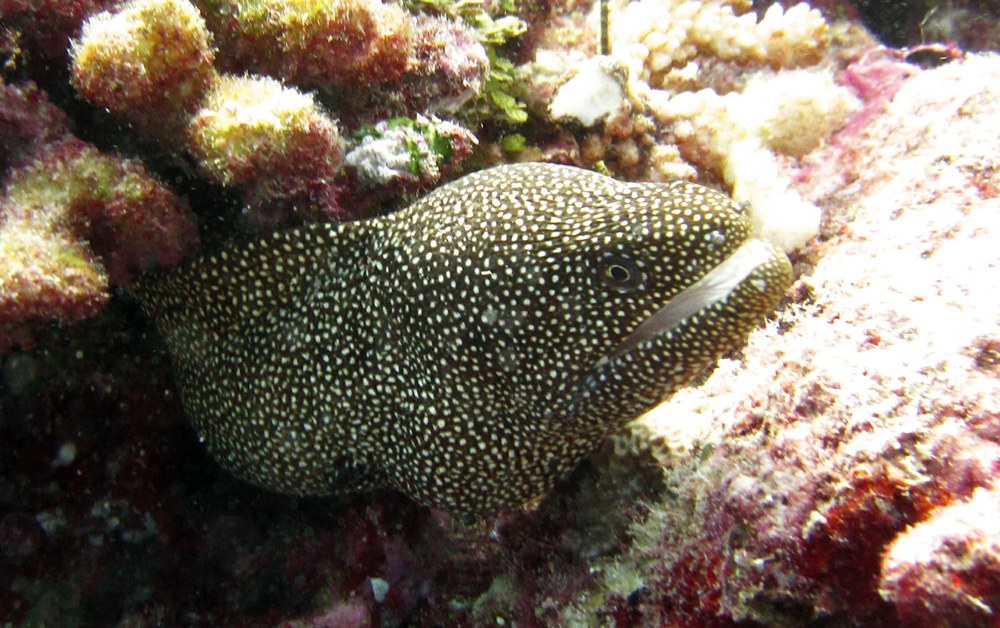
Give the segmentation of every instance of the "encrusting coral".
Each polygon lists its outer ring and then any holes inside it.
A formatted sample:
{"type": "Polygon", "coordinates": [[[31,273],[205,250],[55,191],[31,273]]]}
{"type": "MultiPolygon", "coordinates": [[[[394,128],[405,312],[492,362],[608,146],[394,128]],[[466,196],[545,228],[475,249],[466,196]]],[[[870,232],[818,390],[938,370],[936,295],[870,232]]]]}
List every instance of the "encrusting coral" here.
{"type": "Polygon", "coordinates": [[[469,29],[456,20],[409,13],[397,4],[373,0],[268,0],[262,3],[239,0],[202,0],[199,4],[218,40],[219,66],[224,72],[265,74],[306,89],[318,89],[336,110],[373,121],[378,114],[452,113],[482,89],[489,66],[486,53],[469,29]]]}
{"type": "Polygon", "coordinates": [[[340,213],[333,181],[343,159],[338,125],[319,107],[312,96],[268,78],[219,74],[212,64],[215,54],[211,36],[197,8],[185,0],[133,0],[113,13],[101,13],[89,19],[71,50],[73,83],[82,96],[129,119],[140,132],[162,139],[170,147],[187,146],[207,174],[224,185],[240,187],[244,195],[244,204],[252,225],[274,227],[292,212],[309,219],[340,213]]]}
{"type": "Polygon", "coordinates": [[[944,616],[957,623],[972,625],[993,615],[996,608],[989,603],[1000,588],[1000,493],[997,488],[975,488],[972,496],[934,512],[931,516],[901,533],[888,548],[882,560],[880,595],[896,604],[901,618],[912,626],[934,625],[944,616]]]}
{"type": "Polygon", "coordinates": [[[351,91],[371,89],[373,84],[400,80],[410,64],[415,21],[401,6],[374,0],[270,0],[256,1],[234,0],[203,0],[200,5],[213,31],[218,34],[222,69],[229,72],[251,71],[280,78],[305,87],[332,86],[351,91]],[[257,42],[269,42],[263,47],[257,42]]]}

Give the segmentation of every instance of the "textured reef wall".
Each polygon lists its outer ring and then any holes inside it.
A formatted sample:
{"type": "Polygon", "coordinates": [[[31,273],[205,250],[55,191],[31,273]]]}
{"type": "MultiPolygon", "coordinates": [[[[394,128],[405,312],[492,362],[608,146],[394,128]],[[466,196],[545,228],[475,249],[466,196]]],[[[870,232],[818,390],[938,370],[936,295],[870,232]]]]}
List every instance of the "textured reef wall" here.
{"type": "Polygon", "coordinates": [[[0,361],[0,621],[28,625],[401,625],[991,625],[1000,611],[1000,487],[1000,372],[998,234],[1000,57],[971,51],[998,45],[996,8],[982,2],[907,2],[903,13],[864,1],[802,4],[661,0],[611,4],[610,55],[597,55],[599,11],[588,3],[535,2],[142,0],[0,1],[0,361]],[[205,455],[183,418],[163,345],[124,290],[143,270],[174,265],[200,248],[302,222],[356,219],[392,211],[441,182],[494,163],[529,160],[570,163],[634,180],[685,178],[721,187],[749,207],[757,231],[791,251],[798,278],[781,311],[707,378],[634,423],[537,504],[482,521],[460,522],[387,491],[338,500],[296,499],[268,494],[235,481],[205,455]]]}

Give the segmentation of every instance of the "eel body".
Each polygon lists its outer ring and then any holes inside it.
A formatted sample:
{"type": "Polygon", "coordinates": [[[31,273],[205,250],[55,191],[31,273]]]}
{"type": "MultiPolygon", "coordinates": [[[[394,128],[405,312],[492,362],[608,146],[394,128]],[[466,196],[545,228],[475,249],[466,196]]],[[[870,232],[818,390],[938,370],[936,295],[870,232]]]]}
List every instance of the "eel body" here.
{"type": "Polygon", "coordinates": [[[424,503],[456,513],[480,515],[523,503],[541,494],[612,431],[669,396],[733,348],[774,308],[792,280],[788,258],[769,244],[751,237],[746,213],[725,195],[693,183],[623,183],[596,173],[570,167],[535,163],[500,166],[465,176],[395,214],[366,221],[312,225],[275,233],[199,258],[178,269],[146,275],[134,289],[142,308],[155,320],[170,349],[185,410],[205,445],[219,462],[240,477],[278,492],[317,495],[389,485],[424,503]]]}

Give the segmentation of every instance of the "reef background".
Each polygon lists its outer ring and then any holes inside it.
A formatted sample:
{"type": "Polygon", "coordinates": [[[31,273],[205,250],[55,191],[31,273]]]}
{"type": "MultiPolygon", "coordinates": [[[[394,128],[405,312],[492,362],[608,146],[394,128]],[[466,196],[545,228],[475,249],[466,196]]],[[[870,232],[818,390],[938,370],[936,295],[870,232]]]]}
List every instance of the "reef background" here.
{"type": "Polygon", "coordinates": [[[16,625],[803,625],[995,625],[1000,605],[1000,370],[998,234],[1000,73],[996,8],[985,2],[906,2],[886,14],[875,2],[831,2],[771,8],[772,3],[652,1],[612,7],[612,58],[596,60],[596,19],[589,5],[550,2],[489,5],[264,2],[259,15],[237,2],[2,2],[0,124],[4,193],[0,206],[0,621],[16,625]],[[268,494],[233,479],[207,457],[183,419],[164,346],[124,290],[137,272],[176,263],[200,247],[305,221],[357,218],[388,211],[463,171],[512,160],[546,160],[604,169],[617,176],[645,181],[680,176],[717,185],[749,205],[760,230],[790,249],[799,279],[774,319],[702,381],[629,426],[537,505],[480,522],[459,522],[388,491],[339,500],[297,499],[268,494]],[[572,74],[587,78],[586,107],[572,74]]]}

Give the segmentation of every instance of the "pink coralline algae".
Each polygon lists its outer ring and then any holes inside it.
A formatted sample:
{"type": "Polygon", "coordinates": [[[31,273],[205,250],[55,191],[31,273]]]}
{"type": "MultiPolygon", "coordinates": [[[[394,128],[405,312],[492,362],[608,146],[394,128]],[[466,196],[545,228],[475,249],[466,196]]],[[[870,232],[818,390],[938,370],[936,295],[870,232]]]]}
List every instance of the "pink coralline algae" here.
{"type": "Polygon", "coordinates": [[[740,363],[725,364],[700,390],[681,395],[635,425],[692,449],[676,456],[667,476],[675,496],[664,501],[641,529],[661,536],[649,551],[657,563],[645,576],[649,613],[669,623],[712,626],[722,618],[777,623],[819,618],[885,625],[939,625],[989,622],[999,610],[1000,556],[989,531],[998,506],[995,479],[1000,466],[1000,380],[981,356],[997,333],[996,186],[986,184],[996,173],[995,138],[1000,102],[993,78],[1000,75],[996,56],[970,58],[906,80],[880,117],[805,159],[811,165],[799,188],[828,211],[826,235],[808,258],[815,266],[799,285],[797,303],[785,311],[774,326],[753,336],[740,363]],[[817,176],[819,161],[836,163],[839,172],[856,174],[842,179],[817,176]],[[700,431],[689,427],[708,415],[720,422],[700,431]]]}

